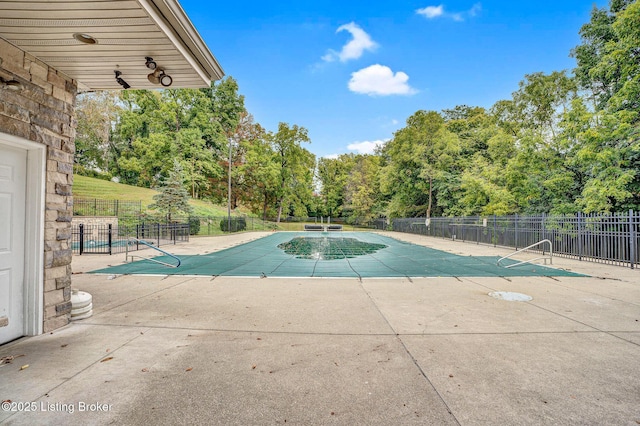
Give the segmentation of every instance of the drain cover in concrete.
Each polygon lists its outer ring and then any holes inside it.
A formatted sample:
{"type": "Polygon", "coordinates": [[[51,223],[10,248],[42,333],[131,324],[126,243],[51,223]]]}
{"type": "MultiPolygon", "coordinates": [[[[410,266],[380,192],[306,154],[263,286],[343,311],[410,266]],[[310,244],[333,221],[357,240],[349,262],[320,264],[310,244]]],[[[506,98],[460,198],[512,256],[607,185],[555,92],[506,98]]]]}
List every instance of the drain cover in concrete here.
{"type": "Polygon", "coordinates": [[[525,294],[513,292],[498,291],[488,293],[489,297],[490,296],[497,299],[509,301],[520,301],[518,302],[531,301],[533,298],[530,296],[525,294]]]}

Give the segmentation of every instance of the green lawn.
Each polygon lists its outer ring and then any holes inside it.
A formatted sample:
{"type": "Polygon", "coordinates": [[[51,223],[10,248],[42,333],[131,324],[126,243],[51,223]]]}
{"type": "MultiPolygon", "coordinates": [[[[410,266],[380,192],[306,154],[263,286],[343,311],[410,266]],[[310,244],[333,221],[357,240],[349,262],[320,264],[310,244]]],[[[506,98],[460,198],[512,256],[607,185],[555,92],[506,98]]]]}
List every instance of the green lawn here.
{"type": "MultiPolygon", "coordinates": [[[[132,186],[99,179],[78,175],[74,175],[73,193],[74,197],[92,199],[130,201],[141,201],[143,209],[146,209],[148,205],[153,203],[153,196],[159,192],[151,189],[132,186]]],[[[189,200],[194,209],[194,215],[199,216],[227,216],[227,211],[226,206],[215,205],[208,201],[202,200],[189,200]]]]}
{"type": "MultiPolygon", "coordinates": [[[[141,202],[143,211],[154,202],[153,196],[159,192],[152,189],[137,187],[79,175],[74,175],[73,194],[76,198],[141,202]]],[[[220,221],[227,217],[227,207],[213,204],[208,201],[191,199],[190,203],[194,209],[194,215],[202,218],[199,235],[216,235],[224,233],[220,228],[220,221]]],[[[264,222],[250,214],[244,208],[232,213],[234,216],[241,215],[247,215],[247,230],[273,230],[300,231],[304,230],[304,222],[290,222],[284,221],[277,225],[272,222],[264,222]]],[[[345,226],[345,230],[358,230],[351,226],[345,226]]]]}

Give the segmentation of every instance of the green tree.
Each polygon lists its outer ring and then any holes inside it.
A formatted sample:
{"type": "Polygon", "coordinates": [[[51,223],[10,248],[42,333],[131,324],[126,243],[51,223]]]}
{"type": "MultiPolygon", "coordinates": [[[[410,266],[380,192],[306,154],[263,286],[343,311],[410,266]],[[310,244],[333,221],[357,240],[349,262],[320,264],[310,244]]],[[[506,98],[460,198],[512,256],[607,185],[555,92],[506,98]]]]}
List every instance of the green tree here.
{"type": "Polygon", "coordinates": [[[172,162],[166,159],[178,158],[187,171],[192,195],[199,197],[203,194],[208,194],[211,181],[222,174],[218,161],[218,155],[225,139],[220,126],[210,118],[210,100],[203,91],[191,89],[167,89],[159,91],[127,91],[123,93],[123,108],[116,126],[118,160],[112,172],[120,177],[126,183],[149,187],[157,185],[162,177],[166,176],[172,162]]]}
{"type": "Polygon", "coordinates": [[[577,96],[577,87],[574,80],[563,71],[559,72],[555,71],[547,75],[540,73],[536,73],[525,75],[525,79],[519,83],[519,89],[513,93],[513,99],[506,101],[499,101],[493,106],[492,111],[502,129],[517,137],[524,131],[533,132],[550,142],[558,133],[558,124],[572,99],[577,96]]]}
{"type": "Polygon", "coordinates": [[[207,147],[207,141],[203,136],[201,130],[197,127],[180,129],[176,134],[173,157],[179,159],[185,173],[186,179],[191,191],[191,197],[197,199],[203,194],[208,194],[211,186],[210,184],[211,180],[219,177],[223,174],[222,167],[218,164],[217,159],[213,150],[207,147]]]}
{"type": "Polygon", "coordinates": [[[227,227],[231,229],[231,217],[232,203],[234,198],[232,195],[232,173],[234,145],[237,149],[239,145],[239,140],[235,136],[243,113],[245,113],[244,100],[244,96],[239,95],[237,82],[232,77],[228,77],[216,83],[212,83],[211,89],[205,92],[209,97],[212,117],[214,122],[219,126],[226,140],[227,155],[220,153],[220,158],[226,158],[226,177],[228,217],[227,227]]]}
{"type": "Polygon", "coordinates": [[[245,151],[245,160],[238,168],[238,172],[242,176],[243,184],[243,190],[240,195],[240,200],[256,214],[261,213],[264,221],[269,214],[275,216],[276,212],[275,207],[279,182],[279,168],[276,159],[276,154],[271,144],[270,136],[263,131],[259,137],[249,140],[245,140],[243,143],[245,151]]]}
{"type": "Polygon", "coordinates": [[[107,91],[97,92],[83,93],[78,96],[76,108],[78,125],[76,131],[75,145],[76,149],[74,161],[80,168],[100,172],[109,172],[110,164],[113,159],[112,146],[112,127],[117,119],[119,109],[117,92],[107,91]]]}
{"type": "Polygon", "coordinates": [[[376,155],[358,155],[353,157],[353,166],[348,174],[344,188],[345,209],[351,213],[351,218],[355,219],[362,218],[365,222],[381,216],[379,210],[380,206],[377,195],[379,192],[379,183],[380,157],[376,155]]]}
{"type": "Polygon", "coordinates": [[[320,214],[323,216],[332,216],[341,217],[345,202],[345,189],[349,175],[355,164],[355,154],[343,154],[336,158],[319,158],[317,166],[317,175],[321,188],[321,195],[323,204],[320,208],[320,214]]]}
{"type": "MultiPolygon", "coordinates": [[[[571,51],[571,55],[576,58],[577,66],[574,71],[578,82],[582,88],[588,91],[596,109],[604,109],[612,96],[617,93],[625,82],[623,71],[620,67],[616,65],[618,61],[610,57],[612,52],[618,50],[620,35],[614,28],[617,16],[622,13],[630,6],[632,10],[629,15],[621,20],[618,31],[623,31],[628,35],[633,36],[633,20],[638,8],[638,2],[634,0],[611,0],[609,9],[594,7],[591,14],[591,20],[580,28],[580,34],[582,43],[571,51]]],[[[627,60],[637,59],[637,53],[632,50],[627,60]]],[[[629,46],[633,49],[638,46],[636,37],[636,44],[629,46]]],[[[627,39],[624,44],[633,40],[627,39]]],[[[637,20],[635,24],[637,32],[637,20]]]]}
{"type": "Polygon", "coordinates": [[[167,221],[171,221],[173,215],[178,213],[193,214],[193,209],[189,204],[189,199],[188,194],[184,186],[184,180],[183,171],[179,161],[174,160],[172,169],[171,169],[167,178],[163,180],[161,185],[157,188],[160,193],[153,196],[155,202],[149,206],[149,209],[158,210],[166,216],[167,221]]]}
{"type": "Polygon", "coordinates": [[[584,102],[576,103],[575,113],[568,117],[566,125],[569,137],[577,142],[576,155],[573,164],[584,176],[584,185],[577,203],[586,211],[615,211],[640,208],[640,69],[640,1],[616,0],[611,2],[609,10],[594,8],[590,22],[584,25],[581,30],[582,44],[574,49],[573,53],[578,63],[575,72],[583,88],[590,92],[595,104],[595,111],[586,107],[584,102]]]}
{"type": "Polygon", "coordinates": [[[478,150],[462,173],[460,187],[461,193],[460,204],[456,213],[466,215],[501,215],[512,214],[518,212],[518,207],[515,197],[508,187],[505,171],[509,163],[514,157],[517,151],[513,137],[502,131],[499,131],[487,141],[487,150],[478,150]]]}
{"type": "MultiPolygon", "coordinates": [[[[455,159],[460,152],[459,140],[456,135],[446,129],[443,117],[437,112],[417,111],[407,121],[407,125],[395,133],[393,139],[388,142],[382,150],[383,164],[380,174],[380,186],[382,194],[389,197],[388,209],[391,216],[413,216],[425,214],[429,217],[434,213],[433,208],[438,205],[439,188],[451,179],[450,172],[455,166],[455,159]]],[[[442,213],[441,209],[436,213],[442,213]]]]}
{"type": "MultiPolygon", "coordinates": [[[[247,160],[247,151],[252,144],[264,139],[265,131],[260,125],[254,122],[252,115],[245,111],[240,115],[240,119],[237,126],[230,139],[233,146],[231,154],[231,208],[235,209],[241,200],[244,192],[250,190],[247,184],[245,174],[252,171],[243,166],[247,160]]],[[[218,187],[218,194],[213,199],[221,199],[228,198],[229,169],[227,166],[223,173],[224,181],[226,185],[218,187]]]]}
{"type": "Polygon", "coordinates": [[[276,190],[277,222],[280,222],[284,210],[287,214],[292,208],[298,216],[306,216],[306,209],[305,204],[310,204],[313,190],[313,171],[315,164],[315,156],[310,152],[301,146],[301,143],[310,143],[307,129],[296,125],[290,126],[286,123],[281,122],[278,126],[278,130],[275,134],[271,134],[271,138],[278,177],[278,186],[276,190]]]}

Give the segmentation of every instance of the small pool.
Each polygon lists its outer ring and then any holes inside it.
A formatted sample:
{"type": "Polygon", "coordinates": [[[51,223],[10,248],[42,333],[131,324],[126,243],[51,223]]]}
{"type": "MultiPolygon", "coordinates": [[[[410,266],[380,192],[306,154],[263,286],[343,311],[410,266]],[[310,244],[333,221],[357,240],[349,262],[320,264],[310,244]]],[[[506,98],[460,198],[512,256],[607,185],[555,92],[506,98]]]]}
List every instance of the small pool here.
{"type": "MultiPolygon", "coordinates": [[[[183,265],[174,269],[144,260],[93,271],[94,273],[221,276],[274,277],[421,277],[554,276],[581,276],[571,272],[538,265],[524,265],[507,269],[496,265],[497,256],[463,256],[401,241],[375,233],[367,232],[346,232],[319,234],[300,232],[277,232],[266,237],[230,248],[203,255],[180,256],[183,265]]],[[[163,256],[156,258],[162,260],[163,256]]]]}

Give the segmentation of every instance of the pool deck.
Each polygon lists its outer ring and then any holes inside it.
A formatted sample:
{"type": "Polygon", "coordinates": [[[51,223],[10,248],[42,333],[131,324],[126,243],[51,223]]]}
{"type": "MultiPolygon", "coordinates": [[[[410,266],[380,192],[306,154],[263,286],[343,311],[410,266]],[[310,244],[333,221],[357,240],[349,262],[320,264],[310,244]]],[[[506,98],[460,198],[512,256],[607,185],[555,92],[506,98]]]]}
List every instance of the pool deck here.
{"type": "MultiPolygon", "coordinates": [[[[123,262],[124,254],[110,256],[90,255],[73,257],[73,287],[93,294],[94,315],[48,334],[20,339],[0,347],[0,358],[14,356],[12,363],[0,365],[0,400],[29,404],[35,412],[0,412],[0,423],[20,425],[51,424],[79,425],[92,424],[208,424],[387,425],[414,424],[455,425],[538,424],[571,425],[597,424],[636,425],[640,424],[640,270],[555,257],[553,264],[591,277],[429,278],[277,278],[118,276],[83,273],[123,262]],[[518,292],[534,297],[530,302],[513,302],[488,297],[490,291],[518,292]]],[[[383,233],[399,239],[458,254],[489,256],[509,254],[510,250],[405,234],[383,233]]],[[[191,243],[166,248],[179,255],[218,250],[260,237],[266,233],[245,233],[236,235],[192,239],[191,243]]]]}

